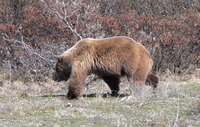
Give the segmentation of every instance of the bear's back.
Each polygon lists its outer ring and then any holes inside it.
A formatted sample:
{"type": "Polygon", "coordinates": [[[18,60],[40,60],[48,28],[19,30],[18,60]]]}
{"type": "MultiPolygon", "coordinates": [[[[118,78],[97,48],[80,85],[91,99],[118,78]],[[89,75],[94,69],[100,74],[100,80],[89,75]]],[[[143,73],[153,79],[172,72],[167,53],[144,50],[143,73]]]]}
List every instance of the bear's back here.
{"type": "Polygon", "coordinates": [[[79,46],[83,47],[87,45],[88,46],[95,49],[97,51],[105,52],[107,54],[111,51],[116,51],[121,54],[123,53],[127,53],[131,54],[132,53],[141,52],[143,54],[149,55],[150,57],[150,54],[142,44],[136,42],[136,41],[129,37],[123,36],[117,36],[115,37],[99,39],[88,38],[84,39],[79,42],[79,46]]]}
{"type": "Polygon", "coordinates": [[[150,57],[150,53],[145,49],[145,47],[131,38],[123,36],[117,36],[115,37],[98,39],[88,38],[83,39],[78,42],[72,47],[68,50],[67,49],[66,53],[81,52],[77,54],[83,53],[87,53],[86,52],[92,55],[92,54],[101,55],[99,56],[107,55],[111,57],[117,57],[121,56],[122,59],[124,54],[124,56],[136,57],[135,56],[136,54],[138,58],[138,54],[147,55],[150,57]]]}

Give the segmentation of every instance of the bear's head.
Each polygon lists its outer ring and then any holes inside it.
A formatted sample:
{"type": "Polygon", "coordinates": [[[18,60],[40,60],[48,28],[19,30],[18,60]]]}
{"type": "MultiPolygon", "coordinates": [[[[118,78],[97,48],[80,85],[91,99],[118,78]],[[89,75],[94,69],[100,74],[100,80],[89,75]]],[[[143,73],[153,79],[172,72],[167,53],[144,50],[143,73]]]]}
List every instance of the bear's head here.
{"type": "Polygon", "coordinates": [[[59,81],[57,82],[63,81],[67,81],[69,79],[71,72],[71,68],[70,61],[66,61],[68,60],[64,57],[66,56],[59,56],[54,70],[55,70],[55,72],[52,79],[55,81],[59,81]]]}

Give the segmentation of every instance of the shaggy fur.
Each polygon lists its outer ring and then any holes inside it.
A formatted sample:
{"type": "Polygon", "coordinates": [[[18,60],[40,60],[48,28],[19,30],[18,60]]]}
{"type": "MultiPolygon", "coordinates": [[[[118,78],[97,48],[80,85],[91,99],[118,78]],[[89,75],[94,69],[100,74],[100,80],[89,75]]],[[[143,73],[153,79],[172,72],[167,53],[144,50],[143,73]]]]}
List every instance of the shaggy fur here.
{"type": "Polygon", "coordinates": [[[159,80],[157,76],[151,73],[153,62],[149,52],[145,49],[146,48],[132,39],[128,37],[119,36],[121,37],[116,37],[100,39],[91,39],[89,38],[80,40],[78,43],[62,54],[58,58],[56,66],[56,71],[53,77],[54,81],[61,81],[63,80],[68,81],[69,86],[69,90],[67,96],[67,97],[71,99],[79,97],[83,93],[85,85],[84,86],[86,77],[92,73],[100,77],[107,83],[111,90],[113,96],[117,96],[119,89],[120,77],[126,76],[129,82],[130,87],[140,86],[144,85],[147,79],[155,89],[159,80]]]}

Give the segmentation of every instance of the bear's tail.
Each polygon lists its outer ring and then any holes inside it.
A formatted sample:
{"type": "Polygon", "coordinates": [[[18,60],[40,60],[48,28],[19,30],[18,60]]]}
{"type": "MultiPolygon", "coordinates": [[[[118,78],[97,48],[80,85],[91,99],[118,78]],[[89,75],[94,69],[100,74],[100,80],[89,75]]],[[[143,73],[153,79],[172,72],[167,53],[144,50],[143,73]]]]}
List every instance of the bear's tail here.
{"type": "Polygon", "coordinates": [[[147,77],[146,82],[147,84],[153,86],[154,89],[157,88],[157,84],[159,83],[159,77],[156,75],[152,73],[149,73],[147,77]]]}

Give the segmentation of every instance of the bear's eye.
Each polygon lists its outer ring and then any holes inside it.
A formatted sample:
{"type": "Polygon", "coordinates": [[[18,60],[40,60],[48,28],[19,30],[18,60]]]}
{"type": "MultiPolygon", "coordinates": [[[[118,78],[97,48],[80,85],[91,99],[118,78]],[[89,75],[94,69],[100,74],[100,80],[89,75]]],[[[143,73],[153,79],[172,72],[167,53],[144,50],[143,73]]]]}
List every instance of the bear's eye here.
{"type": "Polygon", "coordinates": [[[62,67],[58,66],[56,67],[56,71],[61,72],[65,71],[64,70],[62,67]]]}

